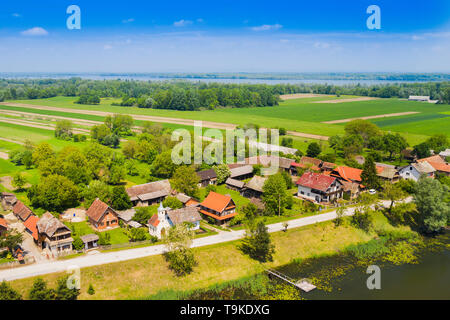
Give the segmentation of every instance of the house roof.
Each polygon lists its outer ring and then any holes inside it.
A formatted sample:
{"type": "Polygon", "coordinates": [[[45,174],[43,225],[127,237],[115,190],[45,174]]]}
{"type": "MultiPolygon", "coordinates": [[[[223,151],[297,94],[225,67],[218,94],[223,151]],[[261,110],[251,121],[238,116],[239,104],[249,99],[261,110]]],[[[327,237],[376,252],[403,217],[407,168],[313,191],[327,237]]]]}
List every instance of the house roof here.
{"type": "Polygon", "coordinates": [[[389,179],[393,179],[397,173],[397,171],[395,167],[386,167],[377,165],[376,167],[377,171],[377,176],[389,179]]]}
{"type": "Polygon", "coordinates": [[[253,166],[249,165],[244,165],[246,166],[241,166],[230,169],[231,173],[230,177],[233,178],[246,175],[253,173],[253,166]]]}
{"type": "Polygon", "coordinates": [[[158,214],[154,214],[148,221],[148,224],[153,226],[156,227],[158,226],[160,222],[158,218],[158,214]]]}
{"type": "Polygon", "coordinates": [[[362,181],[361,176],[362,171],[363,170],[345,166],[339,166],[334,169],[334,170],[337,174],[340,177],[345,180],[350,181],[362,181]]]}
{"type": "Polygon", "coordinates": [[[130,221],[126,224],[129,224],[127,225],[133,228],[139,228],[143,226],[138,222],[136,221],[131,220],[133,221],[130,221]]]}
{"type": "Polygon", "coordinates": [[[228,206],[231,201],[232,203],[232,199],[229,195],[224,195],[211,191],[210,192],[206,198],[205,198],[201,204],[201,206],[211,209],[217,212],[221,212],[228,206]]]}
{"type": "Polygon", "coordinates": [[[327,190],[332,184],[332,183],[337,179],[328,175],[320,174],[321,173],[306,172],[300,177],[296,183],[298,185],[318,190],[326,192],[327,190]]]}
{"type": "Polygon", "coordinates": [[[199,202],[193,199],[191,199],[185,203],[185,206],[198,206],[199,204],[199,202]]]}
{"type": "Polygon", "coordinates": [[[296,167],[302,168],[305,169],[309,169],[307,168],[317,171],[321,170],[320,169],[318,166],[306,163],[301,163],[291,162],[291,166],[296,167]]]}
{"type": "Polygon", "coordinates": [[[166,196],[170,193],[171,189],[170,183],[168,179],[156,181],[134,186],[126,189],[131,201],[135,201],[139,199],[143,200],[144,199],[148,200],[152,197],[156,198],[162,196],[166,196]]]}
{"type": "Polygon", "coordinates": [[[323,161],[319,159],[314,158],[305,156],[302,156],[302,157],[299,162],[302,164],[309,164],[314,165],[318,167],[322,164],[323,161]]]}
{"type": "Polygon", "coordinates": [[[19,216],[22,221],[26,221],[30,215],[34,214],[33,213],[30,209],[19,200],[18,200],[14,206],[13,209],[13,213],[18,216],[19,216]]]}
{"type": "Polygon", "coordinates": [[[182,193],[178,193],[175,197],[184,204],[186,204],[191,198],[192,197],[185,195],[187,194],[182,193]]]}
{"type": "Polygon", "coordinates": [[[438,155],[435,155],[430,157],[419,159],[418,158],[417,162],[425,162],[425,161],[429,163],[433,162],[445,164],[446,163],[442,157],[438,155]]]}
{"type": "Polygon", "coordinates": [[[181,224],[185,222],[188,222],[193,223],[202,220],[197,208],[195,207],[186,207],[180,209],[172,210],[168,211],[167,214],[171,221],[176,225],[181,224]]]}
{"type": "Polygon", "coordinates": [[[247,164],[252,164],[250,165],[256,164],[260,164],[264,166],[268,166],[273,163],[278,159],[279,167],[285,169],[289,169],[292,162],[292,159],[282,157],[263,155],[259,155],[261,156],[257,156],[246,158],[245,160],[247,164]]]}
{"type": "Polygon", "coordinates": [[[228,178],[225,183],[228,185],[235,187],[240,188],[240,189],[244,187],[245,183],[242,181],[230,178],[228,178]]]}
{"type": "Polygon", "coordinates": [[[86,215],[90,218],[96,222],[99,222],[104,215],[107,210],[109,209],[114,215],[118,216],[118,214],[110,207],[105,203],[98,198],[97,197],[86,212],[86,215]]]}
{"type": "Polygon", "coordinates": [[[201,181],[209,180],[212,179],[217,178],[217,175],[214,169],[207,169],[209,170],[205,170],[197,172],[197,174],[199,177],[201,181]]]}
{"type": "Polygon", "coordinates": [[[0,226],[5,227],[3,228],[7,228],[8,226],[7,222],[4,218],[0,218],[0,226]]]}
{"type": "Polygon", "coordinates": [[[37,225],[37,229],[40,234],[42,233],[47,235],[48,237],[52,237],[55,233],[57,230],[62,228],[68,230],[66,231],[71,231],[70,229],[55,217],[49,212],[46,212],[39,220],[36,225],[37,225]]]}
{"type": "Polygon", "coordinates": [[[322,165],[322,169],[334,169],[337,165],[337,164],[329,162],[323,162],[322,165]]]}
{"type": "Polygon", "coordinates": [[[89,242],[97,241],[99,240],[99,236],[95,234],[87,234],[89,235],[85,235],[80,237],[84,244],[85,242],[85,244],[89,242]]]}
{"type": "Polygon", "coordinates": [[[443,151],[438,154],[442,157],[450,157],[450,149],[447,149],[443,151]]]}
{"type": "Polygon", "coordinates": [[[38,236],[37,223],[39,222],[39,218],[37,216],[33,215],[31,215],[24,223],[25,228],[28,229],[35,240],[38,240],[38,236]]]}
{"type": "Polygon", "coordinates": [[[431,173],[436,171],[428,162],[424,161],[425,162],[412,163],[411,166],[413,166],[418,172],[422,174],[426,174],[431,173]]]}
{"type": "Polygon", "coordinates": [[[134,209],[129,209],[127,210],[121,211],[117,211],[119,218],[128,223],[130,221],[131,221],[134,216],[136,212],[136,210],[134,209]]]}
{"type": "Polygon", "coordinates": [[[16,198],[15,194],[6,192],[2,192],[1,194],[1,198],[5,200],[7,203],[11,204],[15,204],[17,202],[17,198],[16,198]]]}
{"type": "Polygon", "coordinates": [[[259,192],[263,192],[262,187],[263,189],[264,184],[267,179],[268,178],[258,176],[254,176],[245,186],[246,188],[254,190],[259,192]]]}
{"type": "Polygon", "coordinates": [[[432,162],[428,162],[436,171],[450,173],[450,165],[447,163],[432,162]]]}

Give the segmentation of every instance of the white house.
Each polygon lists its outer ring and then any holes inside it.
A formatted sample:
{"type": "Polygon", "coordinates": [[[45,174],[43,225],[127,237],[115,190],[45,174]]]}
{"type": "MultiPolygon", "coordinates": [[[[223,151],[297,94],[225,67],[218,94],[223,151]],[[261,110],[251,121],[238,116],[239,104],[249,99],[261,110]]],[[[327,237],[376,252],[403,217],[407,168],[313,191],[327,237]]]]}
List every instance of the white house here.
{"type": "Polygon", "coordinates": [[[418,181],[421,176],[425,175],[432,178],[434,177],[434,172],[436,171],[428,162],[424,161],[424,162],[415,163],[411,163],[410,165],[403,167],[399,169],[399,175],[404,179],[411,179],[415,181],[418,181]]]}
{"type": "Polygon", "coordinates": [[[343,192],[342,183],[337,179],[328,175],[310,172],[306,172],[301,176],[297,182],[298,190],[298,197],[305,198],[314,201],[318,203],[323,202],[331,202],[343,197],[343,192]]]}
{"type": "Polygon", "coordinates": [[[172,227],[179,224],[188,223],[192,231],[200,228],[200,222],[202,219],[196,207],[187,207],[179,209],[173,210],[168,207],[164,208],[161,202],[157,214],[154,214],[148,221],[149,233],[153,236],[158,238],[162,238],[168,231],[172,227]]]}

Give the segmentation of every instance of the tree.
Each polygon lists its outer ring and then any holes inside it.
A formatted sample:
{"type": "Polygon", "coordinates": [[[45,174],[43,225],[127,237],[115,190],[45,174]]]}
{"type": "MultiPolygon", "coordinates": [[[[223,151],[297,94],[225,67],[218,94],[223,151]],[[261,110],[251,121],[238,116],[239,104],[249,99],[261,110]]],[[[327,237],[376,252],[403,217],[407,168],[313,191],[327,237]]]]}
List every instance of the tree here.
{"type": "Polygon", "coordinates": [[[8,230],[7,232],[0,236],[0,248],[8,248],[11,254],[13,253],[16,247],[21,245],[23,241],[23,235],[13,228],[12,230],[8,230]]]}
{"type": "Polygon", "coordinates": [[[156,157],[152,164],[152,171],[155,176],[162,178],[170,178],[173,174],[176,168],[176,166],[172,161],[171,155],[171,151],[167,151],[162,153],[157,156],[156,157]]]}
{"type": "Polygon", "coordinates": [[[307,156],[310,157],[314,158],[318,156],[321,152],[321,148],[319,144],[316,142],[312,142],[308,145],[307,152],[307,156]]]}
{"type": "Polygon", "coordinates": [[[133,218],[133,220],[138,222],[143,225],[145,225],[147,224],[149,219],[151,218],[153,214],[151,211],[151,207],[136,207],[136,212],[133,218]]]}
{"type": "Polygon", "coordinates": [[[163,206],[166,207],[168,207],[172,209],[178,209],[183,207],[183,203],[175,197],[168,196],[163,202],[163,206]]]}
{"type": "Polygon", "coordinates": [[[89,284],[89,286],[87,292],[89,295],[94,295],[95,293],[95,292],[94,288],[92,284],[89,284]]]}
{"type": "Polygon", "coordinates": [[[69,120],[59,120],[56,122],[55,133],[55,137],[62,140],[70,140],[73,135],[73,123],[69,120]]]}
{"type": "Polygon", "coordinates": [[[430,156],[431,156],[431,151],[430,153],[431,148],[429,144],[427,142],[423,142],[419,144],[414,146],[413,150],[413,154],[418,158],[420,159],[422,158],[426,158],[430,156]]]}
{"type": "Polygon", "coordinates": [[[184,193],[189,196],[194,197],[198,194],[198,189],[199,177],[195,171],[194,167],[190,166],[181,166],[176,169],[171,180],[172,187],[179,192],[184,193]]]}
{"type": "Polygon", "coordinates": [[[134,123],[134,122],[133,118],[129,115],[123,114],[115,114],[112,116],[107,116],[104,121],[105,125],[109,128],[111,132],[119,136],[127,135],[131,135],[131,130],[134,123]]]}
{"type": "Polygon", "coordinates": [[[135,158],[139,148],[138,143],[134,140],[129,140],[123,145],[122,150],[122,151],[126,158],[133,159],[135,158]]]}
{"type": "Polygon", "coordinates": [[[231,172],[229,168],[226,164],[220,164],[218,165],[213,167],[214,170],[217,176],[217,184],[221,184],[223,183],[231,176],[231,172]]]}
{"type": "Polygon", "coordinates": [[[44,161],[50,158],[53,158],[55,154],[52,148],[48,143],[44,142],[38,145],[33,151],[32,156],[32,161],[37,167],[43,161],[44,161]]]}
{"type": "Polygon", "coordinates": [[[346,214],[346,210],[345,206],[339,206],[336,210],[336,218],[334,220],[335,225],[338,226],[342,225],[344,220],[343,219],[346,214]]]}
{"type": "Polygon", "coordinates": [[[55,300],[56,296],[56,291],[47,287],[47,282],[45,281],[41,278],[37,278],[34,282],[29,292],[29,299],[32,300],[55,300]]]}
{"type": "Polygon", "coordinates": [[[44,208],[49,211],[57,212],[61,212],[69,208],[76,207],[79,199],[79,192],[77,186],[70,180],[64,176],[56,175],[51,175],[41,179],[41,181],[38,185],[34,185],[29,189],[27,195],[31,202],[32,206],[44,208]]]}
{"type": "Polygon", "coordinates": [[[377,135],[381,135],[381,131],[376,125],[369,121],[360,119],[356,119],[358,120],[353,120],[349,122],[345,125],[345,131],[347,135],[360,135],[364,141],[364,145],[367,146],[370,139],[371,138],[377,135]]]}
{"type": "Polygon", "coordinates": [[[81,184],[85,185],[89,183],[92,178],[92,174],[90,170],[89,170],[87,158],[84,155],[79,148],[71,146],[72,147],[65,147],[58,155],[57,164],[60,168],[59,170],[60,174],[66,177],[72,181],[76,184],[81,184]]]}
{"type": "Polygon", "coordinates": [[[372,157],[368,156],[365,160],[362,171],[361,176],[362,183],[366,188],[371,189],[379,189],[380,187],[380,183],[379,178],[377,175],[377,171],[375,163],[372,157]]]}
{"type": "Polygon", "coordinates": [[[164,255],[166,259],[169,263],[169,267],[179,276],[190,274],[193,270],[193,269],[197,264],[191,247],[194,236],[194,232],[185,225],[179,224],[169,230],[168,235],[163,239],[167,250],[164,255]]]}
{"type": "Polygon", "coordinates": [[[450,208],[449,203],[445,202],[446,194],[449,192],[447,187],[442,185],[439,181],[425,177],[419,179],[414,195],[413,195],[416,206],[419,213],[421,222],[426,232],[430,232],[431,233],[440,231],[447,226],[450,213],[450,208]]]}
{"type": "Polygon", "coordinates": [[[331,136],[328,141],[330,148],[332,148],[333,149],[335,154],[337,154],[337,151],[342,149],[342,137],[338,135],[333,135],[335,136],[331,136]]]}
{"type": "Polygon", "coordinates": [[[388,133],[383,136],[383,141],[384,151],[388,152],[389,154],[389,159],[392,159],[393,155],[396,154],[400,154],[402,150],[409,146],[406,140],[406,139],[399,134],[398,133],[392,134],[393,133],[388,133]]]}
{"type": "Polygon", "coordinates": [[[446,135],[444,134],[436,134],[425,141],[434,152],[436,154],[446,149],[449,145],[449,141],[446,135]]]}
{"type": "Polygon", "coordinates": [[[345,158],[349,158],[354,155],[359,154],[363,151],[364,142],[363,138],[359,135],[353,134],[349,134],[351,135],[345,135],[343,138],[342,143],[342,147],[344,154],[345,158]]]}
{"type": "Polygon", "coordinates": [[[146,228],[132,228],[131,231],[130,229],[129,238],[131,242],[142,241],[147,239],[148,231],[146,228]]]}
{"type": "Polygon", "coordinates": [[[133,206],[132,205],[131,201],[126,191],[125,187],[123,185],[119,186],[116,186],[112,188],[111,200],[110,203],[112,207],[118,210],[124,210],[129,209],[133,206]]]}
{"type": "Polygon", "coordinates": [[[272,244],[270,236],[267,228],[262,220],[259,220],[258,222],[247,225],[246,233],[246,237],[242,241],[239,248],[244,253],[248,255],[253,259],[257,260],[261,262],[273,261],[273,255],[275,251],[275,246],[272,244]]]}
{"type": "Polygon", "coordinates": [[[87,209],[91,205],[93,201],[97,198],[104,202],[109,203],[112,195],[111,188],[110,186],[103,182],[98,180],[93,180],[89,183],[88,187],[83,190],[84,205],[87,209]]]}
{"type": "Polygon", "coordinates": [[[75,236],[77,237],[74,237],[74,240],[72,244],[73,244],[74,249],[78,251],[83,250],[85,246],[84,245],[83,241],[82,240],[79,236],[75,236]]]}
{"type": "Polygon", "coordinates": [[[12,182],[12,186],[19,190],[21,190],[27,183],[27,179],[23,176],[21,172],[16,172],[13,178],[12,182]]]}
{"type": "Polygon", "coordinates": [[[22,300],[22,296],[16,291],[5,281],[4,280],[1,284],[0,282],[0,301],[5,300],[22,300]]]}
{"type": "Polygon", "coordinates": [[[59,278],[57,282],[57,287],[55,291],[56,296],[54,300],[77,300],[77,299],[80,294],[80,290],[75,287],[75,285],[72,289],[68,284],[68,282],[69,276],[64,276],[60,278],[59,278]]]}
{"type": "Polygon", "coordinates": [[[265,204],[265,207],[268,212],[272,214],[278,214],[279,216],[284,212],[284,208],[289,204],[290,199],[293,196],[289,194],[287,190],[285,181],[281,174],[277,173],[278,174],[271,175],[266,181],[263,186],[263,192],[262,199],[265,204]]]}
{"type": "Polygon", "coordinates": [[[383,194],[387,199],[391,201],[391,203],[389,207],[388,212],[391,213],[394,205],[394,202],[400,200],[406,196],[405,192],[397,185],[399,184],[394,184],[388,181],[384,183],[383,188],[383,194]]]}

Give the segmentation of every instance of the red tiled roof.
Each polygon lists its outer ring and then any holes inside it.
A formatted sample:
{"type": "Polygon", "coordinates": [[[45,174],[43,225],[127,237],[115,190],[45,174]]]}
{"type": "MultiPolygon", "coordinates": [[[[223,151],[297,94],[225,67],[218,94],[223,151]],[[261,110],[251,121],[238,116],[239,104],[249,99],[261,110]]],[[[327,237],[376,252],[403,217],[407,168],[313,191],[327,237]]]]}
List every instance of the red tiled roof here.
{"type": "Polygon", "coordinates": [[[8,226],[7,222],[4,218],[0,218],[0,226],[5,227],[3,228],[7,228],[8,226]]]}
{"type": "Polygon", "coordinates": [[[437,171],[443,172],[450,173],[450,165],[448,163],[432,162],[428,161],[429,164],[437,171]]]}
{"type": "Polygon", "coordinates": [[[349,181],[362,181],[361,179],[361,175],[362,171],[363,170],[350,167],[341,166],[334,169],[342,179],[349,181]]]}
{"type": "Polygon", "coordinates": [[[224,216],[219,216],[217,215],[204,210],[199,210],[201,213],[212,217],[218,220],[224,220],[230,218],[231,218],[237,215],[239,213],[235,212],[224,216]]]}
{"type": "Polygon", "coordinates": [[[315,165],[311,165],[310,163],[299,163],[293,162],[292,161],[291,166],[295,167],[299,167],[305,169],[309,167],[311,169],[317,171],[321,170],[320,169],[319,167],[315,165]]]}
{"type": "Polygon", "coordinates": [[[13,208],[13,211],[14,215],[19,216],[22,221],[26,221],[27,220],[29,216],[33,214],[31,210],[32,209],[30,209],[20,201],[17,201],[13,208]]]}
{"type": "Polygon", "coordinates": [[[157,227],[158,226],[160,222],[158,218],[158,214],[154,214],[148,221],[148,224],[153,225],[155,227],[157,227]]]}
{"type": "Polygon", "coordinates": [[[32,215],[24,222],[24,226],[30,231],[32,235],[35,240],[38,240],[37,221],[38,223],[39,219],[37,216],[33,215],[32,215]]]}
{"type": "Polygon", "coordinates": [[[445,162],[442,158],[442,157],[438,155],[435,155],[430,157],[419,159],[418,158],[417,162],[423,162],[425,161],[430,163],[431,165],[431,162],[440,163],[445,164],[445,162]]]}
{"type": "Polygon", "coordinates": [[[105,212],[109,209],[114,215],[118,216],[116,212],[105,203],[103,202],[98,198],[92,203],[92,204],[86,212],[86,215],[93,220],[97,222],[101,221],[100,220],[103,216],[105,212]]]}
{"type": "Polygon", "coordinates": [[[311,164],[316,166],[320,166],[321,163],[322,165],[322,160],[310,157],[304,156],[302,156],[301,160],[300,158],[300,163],[305,164],[311,164]]]}
{"type": "Polygon", "coordinates": [[[229,196],[224,195],[211,191],[201,204],[201,206],[211,209],[217,212],[222,212],[228,205],[232,200],[233,199],[229,196]]]}
{"type": "Polygon", "coordinates": [[[309,172],[305,172],[299,179],[296,183],[296,184],[314,189],[323,191],[325,192],[331,185],[336,179],[336,178],[326,175],[317,173],[309,172]]]}

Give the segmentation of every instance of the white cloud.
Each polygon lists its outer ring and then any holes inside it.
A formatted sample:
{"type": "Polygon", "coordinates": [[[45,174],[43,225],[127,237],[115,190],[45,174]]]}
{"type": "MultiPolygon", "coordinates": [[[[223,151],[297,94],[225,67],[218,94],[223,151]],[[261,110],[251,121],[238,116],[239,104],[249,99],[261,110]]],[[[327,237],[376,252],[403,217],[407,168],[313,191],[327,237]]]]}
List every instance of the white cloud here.
{"type": "Polygon", "coordinates": [[[113,47],[111,45],[107,44],[106,45],[105,44],[103,48],[105,49],[103,50],[111,50],[113,47]]]}
{"type": "Polygon", "coordinates": [[[262,31],[277,30],[282,28],[283,26],[279,24],[269,25],[265,24],[265,25],[258,26],[250,28],[254,31],[262,31]]]}
{"type": "Polygon", "coordinates": [[[127,23],[131,23],[135,21],[135,19],[134,18],[130,18],[128,19],[122,20],[122,23],[126,24],[127,23]]]}
{"type": "Polygon", "coordinates": [[[192,24],[192,21],[188,20],[180,19],[182,20],[176,21],[174,22],[174,26],[177,27],[184,27],[192,24]]]}
{"type": "Polygon", "coordinates": [[[16,18],[22,17],[21,14],[17,13],[12,13],[14,14],[10,15],[16,18]]]}
{"type": "Polygon", "coordinates": [[[326,49],[330,47],[330,44],[326,42],[315,42],[314,45],[315,48],[324,49],[326,49]]]}
{"type": "Polygon", "coordinates": [[[34,27],[32,28],[21,32],[22,35],[27,36],[43,36],[48,35],[48,31],[40,27],[34,27]]]}

